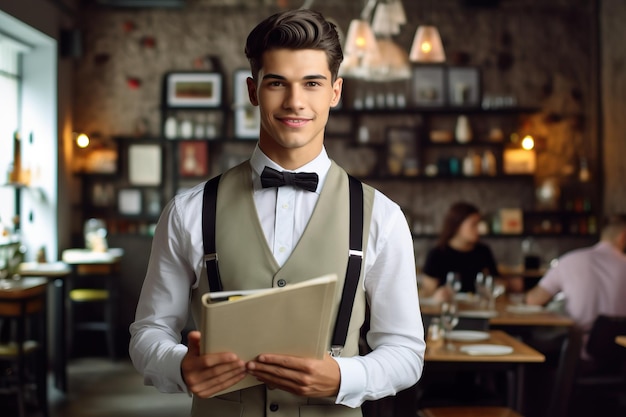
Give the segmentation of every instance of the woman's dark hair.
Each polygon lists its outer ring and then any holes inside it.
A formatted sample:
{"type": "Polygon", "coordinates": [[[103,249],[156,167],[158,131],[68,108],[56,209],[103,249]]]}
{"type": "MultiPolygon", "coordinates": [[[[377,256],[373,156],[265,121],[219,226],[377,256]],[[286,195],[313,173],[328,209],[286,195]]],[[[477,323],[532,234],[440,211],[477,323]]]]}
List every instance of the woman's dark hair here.
{"type": "Polygon", "coordinates": [[[307,9],[297,9],[274,14],[257,25],[249,34],[246,43],[245,52],[250,64],[252,76],[256,81],[259,71],[263,64],[262,60],[263,54],[267,51],[275,49],[290,49],[295,50],[308,49],[321,50],[326,53],[333,83],[336,79],[340,65],[343,59],[343,55],[337,31],[335,25],[327,20],[318,12],[307,9]]]}
{"type": "Polygon", "coordinates": [[[445,216],[442,229],[437,242],[437,246],[442,248],[446,246],[450,240],[457,232],[462,223],[471,215],[479,213],[478,207],[466,202],[457,202],[451,206],[445,216]]]}

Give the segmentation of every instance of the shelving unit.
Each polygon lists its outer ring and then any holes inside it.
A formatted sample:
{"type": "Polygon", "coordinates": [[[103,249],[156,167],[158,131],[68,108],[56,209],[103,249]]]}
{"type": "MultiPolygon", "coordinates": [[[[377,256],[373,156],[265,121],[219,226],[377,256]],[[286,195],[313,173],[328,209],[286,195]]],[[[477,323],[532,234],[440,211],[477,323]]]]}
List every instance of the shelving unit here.
{"type": "MultiPolygon", "coordinates": [[[[580,237],[593,238],[598,232],[597,216],[594,196],[588,197],[595,203],[582,210],[572,206],[579,205],[581,196],[575,195],[569,208],[564,201],[554,210],[538,210],[533,200],[536,184],[533,174],[505,174],[503,167],[503,152],[511,144],[504,139],[519,129],[520,119],[538,110],[525,107],[484,110],[460,108],[333,110],[326,140],[328,146],[337,141],[344,143],[348,152],[368,149],[377,157],[371,172],[355,174],[361,180],[373,183],[385,194],[389,188],[407,187],[407,193],[415,193],[414,187],[419,186],[419,192],[429,195],[429,190],[456,187],[478,189],[507,190],[515,187],[526,191],[510,207],[522,208],[523,229],[521,233],[493,233],[490,226],[485,238],[519,239],[528,236],[549,238],[580,237]],[[417,160],[417,170],[408,174],[404,172],[392,173],[386,165],[389,152],[389,128],[408,134],[408,144],[417,160]],[[448,143],[435,143],[430,140],[429,133],[433,127],[452,129],[453,121],[462,114],[471,116],[470,120],[475,127],[473,140],[468,143],[458,143],[454,138],[448,143]],[[496,165],[493,174],[462,175],[462,159],[469,151],[482,152],[486,150],[493,153],[496,165]],[[440,163],[441,158],[458,158],[459,170],[455,173],[428,172],[426,166],[440,163]],[[372,136],[365,144],[358,137],[359,127],[363,124],[376,127],[383,135],[372,136]],[[498,141],[489,140],[489,131],[494,125],[501,129],[503,138],[498,141]],[[344,126],[343,130],[330,127],[337,121],[344,126]],[[495,120],[493,126],[484,120],[495,120]]],[[[110,233],[149,235],[164,204],[178,192],[211,177],[248,158],[256,141],[229,137],[227,129],[222,129],[218,138],[185,137],[165,138],[165,132],[155,138],[114,137],[119,150],[118,169],[115,174],[79,174],[83,181],[82,193],[86,198],[83,210],[83,217],[101,217],[107,219],[110,233]],[[159,147],[162,151],[162,180],[157,186],[134,186],[129,180],[128,147],[137,144],[147,144],[159,147]],[[135,189],[141,193],[141,210],[133,214],[119,212],[119,192],[125,189],[135,189]],[[94,201],[94,189],[97,185],[109,189],[109,200],[94,201]],[[190,165],[185,160],[188,151],[194,159],[190,165]]],[[[413,233],[414,239],[436,239],[436,225],[431,216],[429,221],[435,229],[424,233],[413,233]]],[[[223,120],[229,119],[228,110],[220,108],[210,110],[224,113],[223,120]]],[[[163,117],[171,113],[171,109],[163,107],[163,117]]],[[[411,215],[411,207],[403,207],[411,215]]],[[[498,213],[487,213],[492,217],[498,213]]]]}

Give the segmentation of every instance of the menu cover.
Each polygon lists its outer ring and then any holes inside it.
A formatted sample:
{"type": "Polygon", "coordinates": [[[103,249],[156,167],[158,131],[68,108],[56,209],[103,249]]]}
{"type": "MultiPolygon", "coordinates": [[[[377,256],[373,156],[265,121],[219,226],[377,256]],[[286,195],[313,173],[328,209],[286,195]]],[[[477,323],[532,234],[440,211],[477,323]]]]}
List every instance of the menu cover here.
{"type": "MultiPolygon", "coordinates": [[[[274,353],[321,359],[329,349],[330,336],[337,281],[337,274],[332,274],[277,288],[241,292],[205,293],[202,298],[203,307],[201,329],[201,353],[234,352],[244,361],[250,361],[262,353],[274,353]]],[[[214,395],[218,395],[260,384],[262,383],[250,375],[240,382],[214,395]]]]}

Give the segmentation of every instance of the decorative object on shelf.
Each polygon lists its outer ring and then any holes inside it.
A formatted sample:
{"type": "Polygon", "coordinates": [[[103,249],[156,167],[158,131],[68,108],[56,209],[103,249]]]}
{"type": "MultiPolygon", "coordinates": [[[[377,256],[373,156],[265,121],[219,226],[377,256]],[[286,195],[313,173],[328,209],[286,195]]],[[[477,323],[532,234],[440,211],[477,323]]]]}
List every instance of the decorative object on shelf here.
{"type": "Polygon", "coordinates": [[[433,143],[451,143],[454,137],[453,133],[449,130],[441,129],[437,129],[435,130],[431,130],[429,134],[430,141],[433,143]]]}
{"type": "Polygon", "coordinates": [[[208,175],[208,147],[206,142],[200,141],[182,141],[178,144],[179,160],[179,175],[183,177],[198,177],[208,175]]]}
{"type": "Polygon", "coordinates": [[[585,157],[581,157],[579,161],[579,170],[578,177],[579,181],[585,183],[590,181],[591,175],[588,164],[587,160],[585,157]]]}
{"type": "Polygon", "coordinates": [[[470,124],[469,119],[466,115],[459,115],[456,122],[455,129],[455,135],[457,142],[464,144],[469,143],[472,139],[472,132],[470,124]]]}
{"type": "Polygon", "coordinates": [[[258,107],[252,105],[249,98],[247,86],[247,79],[251,74],[249,69],[239,69],[234,71],[233,82],[233,97],[234,101],[233,105],[234,113],[234,133],[236,138],[247,139],[254,139],[258,138],[260,127],[260,115],[258,107]]]}
{"type": "Polygon", "coordinates": [[[93,252],[105,253],[108,249],[107,236],[108,233],[105,221],[103,219],[89,218],[85,223],[83,228],[85,247],[93,252]]]}
{"type": "Polygon", "coordinates": [[[162,169],[163,163],[161,146],[157,144],[131,144],[128,148],[128,180],[131,185],[152,186],[160,185],[162,180],[162,169]]]}
{"type": "Polygon", "coordinates": [[[178,122],[176,117],[172,115],[171,115],[166,118],[164,125],[163,132],[164,136],[168,139],[176,139],[178,136],[178,122]]]}
{"type": "Polygon", "coordinates": [[[543,210],[554,210],[558,209],[561,192],[558,180],[554,176],[541,181],[536,190],[536,198],[537,208],[543,210]]]}
{"type": "Polygon", "coordinates": [[[494,154],[491,150],[485,150],[483,153],[481,167],[481,171],[483,175],[492,176],[496,176],[497,174],[496,158],[494,154]]]}
{"type": "Polygon", "coordinates": [[[97,207],[107,207],[111,205],[115,200],[115,189],[112,183],[108,182],[97,182],[92,185],[91,200],[91,204],[97,207]]]}
{"type": "Polygon", "coordinates": [[[173,72],[167,73],[164,77],[163,98],[162,102],[165,107],[172,108],[219,108],[223,103],[223,74],[219,72],[195,71],[189,71],[187,72],[173,72]]]}
{"type": "Polygon", "coordinates": [[[193,137],[194,133],[193,123],[188,119],[186,118],[181,121],[180,126],[180,137],[186,139],[190,139],[193,137]]]}
{"type": "Polygon", "coordinates": [[[445,103],[445,66],[434,64],[420,64],[412,66],[411,89],[411,104],[417,107],[442,107],[445,103]]]}
{"type": "Polygon", "coordinates": [[[146,209],[146,214],[154,218],[158,217],[161,211],[161,199],[159,191],[154,189],[146,189],[144,192],[144,197],[146,209]]]}
{"type": "Polygon", "coordinates": [[[387,128],[386,134],[387,146],[387,169],[389,174],[394,175],[403,175],[415,176],[419,171],[417,149],[416,131],[414,128],[402,126],[393,126],[387,128]]]}
{"type": "Polygon", "coordinates": [[[500,224],[500,232],[503,234],[522,234],[523,230],[523,214],[521,209],[517,208],[503,208],[499,210],[500,224]]]}
{"type": "Polygon", "coordinates": [[[142,208],[142,199],[141,190],[137,189],[120,189],[118,193],[118,210],[120,214],[127,215],[137,215],[141,214],[142,208]]]}
{"type": "Polygon", "coordinates": [[[536,167],[536,154],[534,150],[527,150],[519,148],[508,148],[504,150],[503,161],[503,170],[505,174],[534,174],[536,167]]]}
{"type": "Polygon", "coordinates": [[[447,82],[448,102],[450,106],[469,107],[478,107],[481,103],[481,80],[479,67],[463,66],[451,66],[447,68],[447,82]]]}

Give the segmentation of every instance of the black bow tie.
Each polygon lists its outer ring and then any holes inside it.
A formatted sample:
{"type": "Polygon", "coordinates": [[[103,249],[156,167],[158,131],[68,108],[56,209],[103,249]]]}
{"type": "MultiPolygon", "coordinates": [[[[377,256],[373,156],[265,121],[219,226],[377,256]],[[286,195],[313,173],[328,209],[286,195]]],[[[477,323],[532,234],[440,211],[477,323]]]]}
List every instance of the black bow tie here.
{"type": "Polygon", "coordinates": [[[261,175],[261,183],[263,188],[278,187],[285,185],[290,185],[298,187],[311,192],[316,192],[318,181],[318,175],[315,173],[296,173],[285,171],[278,171],[272,168],[266,166],[261,175]]]}

